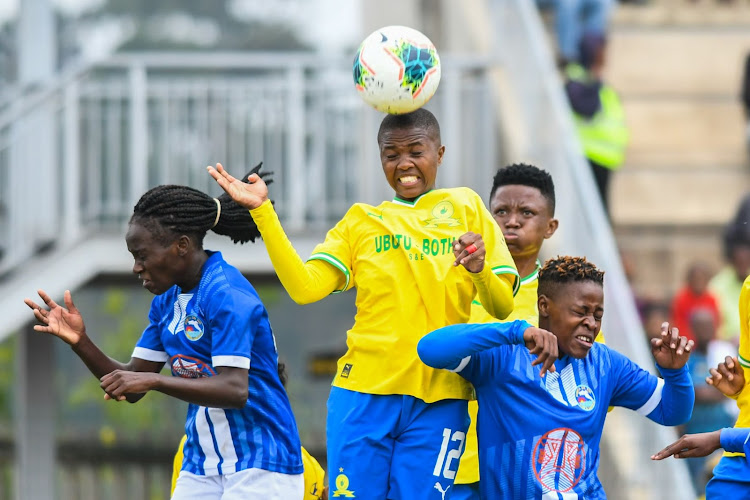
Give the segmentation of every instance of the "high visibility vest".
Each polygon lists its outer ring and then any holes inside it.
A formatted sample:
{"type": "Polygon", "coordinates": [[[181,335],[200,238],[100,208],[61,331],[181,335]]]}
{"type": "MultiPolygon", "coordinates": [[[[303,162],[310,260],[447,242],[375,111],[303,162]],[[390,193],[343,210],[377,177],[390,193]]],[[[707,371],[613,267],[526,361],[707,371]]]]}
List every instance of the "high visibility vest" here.
{"type": "MultiPolygon", "coordinates": [[[[590,119],[573,112],[576,128],[586,157],[592,161],[608,169],[615,170],[621,167],[624,161],[625,150],[628,140],[628,134],[625,122],[623,109],[617,93],[609,85],[603,84],[599,90],[600,110],[590,119]]],[[[584,81],[588,79],[588,75],[583,67],[576,65],[571,65],[566,70],[568,78],[579,81],[584,81]]]]}

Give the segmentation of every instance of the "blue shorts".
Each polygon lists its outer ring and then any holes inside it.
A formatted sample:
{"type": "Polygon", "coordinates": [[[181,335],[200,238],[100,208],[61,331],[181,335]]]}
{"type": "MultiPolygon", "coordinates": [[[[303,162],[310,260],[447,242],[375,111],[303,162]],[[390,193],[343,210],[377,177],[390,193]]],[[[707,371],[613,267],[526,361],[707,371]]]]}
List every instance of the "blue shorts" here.
{"type": "Polygon", "coordinates": [[[454,484],[452,493],[450,496],[450,500],[480,500],[479,481],[474,483],[464,484],[454,484]]]}
{"type": "Polygon", "coordinates": [[[328,401],[327,444],[329,483],[329,498],[348,498],[382,500],[445,500],[449,498],[448,491],[453,485],[469,422],[466,400],[446,400],[428,404],[414,397],[401,395],[374,395],[333,387],[328,401]]]}
{"type": "Polygon", "coordinates": [[[706,500],[732,499],[733,500],[746,500],[750,499],[750,463],[746,457],[738,456],[729,457],[723,456],[713,471],[714,476],[708,483],[706,487],[706,500]]]}

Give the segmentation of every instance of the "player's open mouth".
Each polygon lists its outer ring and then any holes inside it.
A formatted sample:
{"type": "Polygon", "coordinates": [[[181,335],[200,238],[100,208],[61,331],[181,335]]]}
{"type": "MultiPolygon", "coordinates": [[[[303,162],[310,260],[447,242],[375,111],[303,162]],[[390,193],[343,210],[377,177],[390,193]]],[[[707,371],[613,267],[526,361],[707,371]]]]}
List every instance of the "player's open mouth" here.
{"type": "Polygon", "coordinates": [[[400,184],[408,186],[416,184],[419,180],[417,176],[403,176],[398,179],[398,180],[400,184]]]}
{"type": "Polygon", "coordinates": [[[591,337],[583,335],[577,335],[575,338],[580,342],[585,345],[589,347],[593,346],[593,340],[591,337]]]}
{"type": "Polygon", "coordinates": [[[146,279],[143,279],[142,282],[142,286],[143,288],[147,288],[151,285],[151,281],[146,279]]]}

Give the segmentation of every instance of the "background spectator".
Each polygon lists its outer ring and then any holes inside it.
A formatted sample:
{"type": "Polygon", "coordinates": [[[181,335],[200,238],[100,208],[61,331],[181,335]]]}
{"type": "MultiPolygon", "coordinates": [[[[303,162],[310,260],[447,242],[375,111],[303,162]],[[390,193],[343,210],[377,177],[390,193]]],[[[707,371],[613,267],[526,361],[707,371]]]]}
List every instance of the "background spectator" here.
{"type": "Polygon", "coordinates": [[[745,61],[743,75],[741,90],[741,98],[747,123],[746,130],[746,141],[749,152],[750,150],[750,53],[747,53],[745,61]]]}
{"type": "MultiPolygon", "coordinates": [[[[735,219],[726,229],[723,237],[724,255],[728,262],[710,281],[708,287],[712,294],[717,298],[722,318],[717,337],[737,345],[739,341],[740,330],[739,317],[739,297],[743,282],[750,272],[750,234],[744,223],[737,224],[735,219]]],[[[747,207],[748,197],[740,207],[747,207]]]]}
{"type": "Polygon", "coordinates": [[[562,63],[581,62],[580,42],[584,33],[594,33],[602,36],[606,34],[609,21],[614,4],[614,0],[537,0],[537,4],[542,8],[548,7],[553,10],[555,19],[555,29],[558,49],[562,63]]]}
{"type": "Polygon", "coordinates": [[[596,32],[587,32],[580,41],[580,63],[569,63],[565,69],[565,90],[572,110],[577,131],[584,153],[591,167],[605,210],[609,213],[608,193],[611,172],[620,168],[623,162],[628,136],[622,105],[619,97],[613,88],[603,82],[606,41],[604,35],[596,32]]]}
{"type": "Polygon", "coordinates": [[[671,314],[672,319],[671,323],[680,330],[681,334],[698,343],[700,342],[692,330],[691,318],[694,312],[699,309],[704,309],[709,311],[713,314],[714,324],[719,325],[721,316],[717,299],[708,289],[708,283],[712,276],[710,268],[703,262],[695,262],[689,266],[686,276],[686,283],[675,295],[672,301],[671,314]]]}
{"type": "MultiPolygon", "coordinates": [[[[720,351],[726,348],[726,344],[717,347],[715,312],[708,308],[696,308],[692,313],[689,320],[691,328],[696,338],[696,344],[688,364],[696,395],[694,410],[691,419],[685,426],[685,433],[699,433],[712,431],[733,426],[735,415],[729,412],[726,404],[727,398],[720,392],[705,382],[712,365],[710,351],[720,351]]],[[[705,488],[705,468],[708,457],[687,459],[695,488],[702,492],[705,488]]]]}

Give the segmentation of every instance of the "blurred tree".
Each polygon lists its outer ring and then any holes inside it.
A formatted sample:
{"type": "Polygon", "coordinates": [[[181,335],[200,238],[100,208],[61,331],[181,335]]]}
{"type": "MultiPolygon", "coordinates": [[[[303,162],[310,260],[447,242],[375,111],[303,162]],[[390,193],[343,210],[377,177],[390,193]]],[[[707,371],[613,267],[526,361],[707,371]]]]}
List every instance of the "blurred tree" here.
{"type": "Polygon", "coordinates": [[[161,0],[157,3],[150,0],[106,0],[103,4],[81,16],[81,23],[105,23],[115,19],[127,27],[127,39],[120,45],[119,50],[298,50],[310,49],[294,33],[292,26],[279,23],[240,19],[232,14],[232,0],[216,0],[209,2],[202,0],[161,0]]]}

